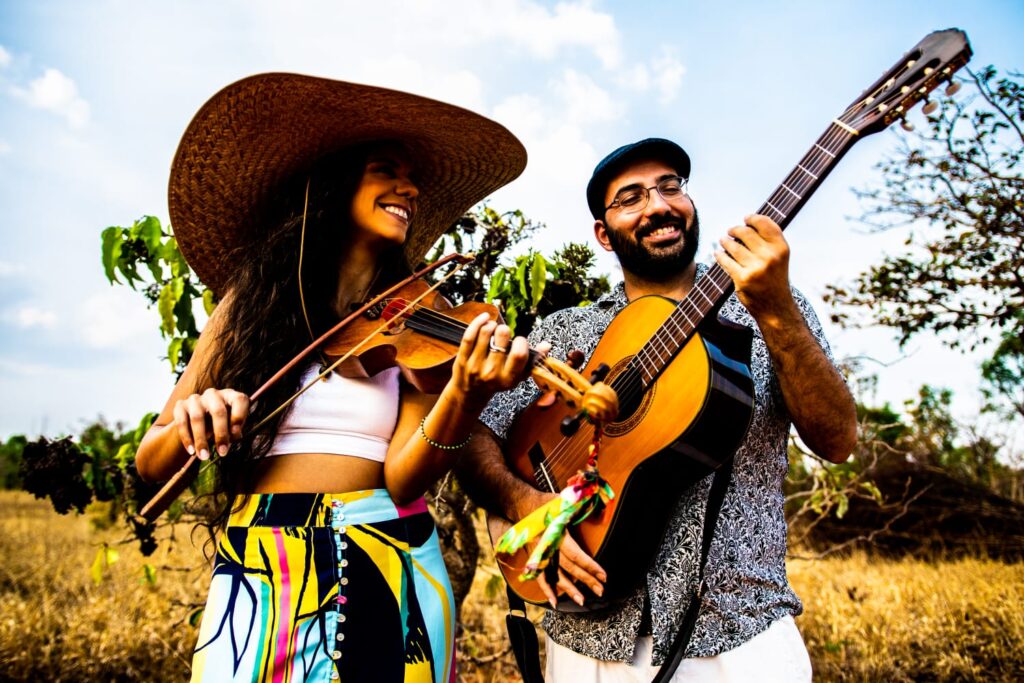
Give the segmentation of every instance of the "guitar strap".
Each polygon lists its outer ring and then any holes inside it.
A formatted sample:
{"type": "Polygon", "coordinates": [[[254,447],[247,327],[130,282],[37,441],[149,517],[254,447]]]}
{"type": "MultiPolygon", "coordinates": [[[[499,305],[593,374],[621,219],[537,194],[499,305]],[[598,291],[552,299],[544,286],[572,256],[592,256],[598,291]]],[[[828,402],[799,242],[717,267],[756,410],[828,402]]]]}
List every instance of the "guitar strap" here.
{"type": "MultiPolygon", "coordinates": [[[[677,635],[667,656],[652,683],[668,683],[683,659],[695,626],[704,589],[704,572],[717,521],[732,474],[733,462],[732,457],[716,470],[708,497],[703,529],[701,553],[698,575],[697,589],[688,607],[677,635]]],[[[509,603],[509,612],[506,616],[506,625],[513,652],[524,683],[544,683],[540,662],[537,632],[532,622],[527,618],[525,601],[506,584],[506,591],[509,603]]]]}

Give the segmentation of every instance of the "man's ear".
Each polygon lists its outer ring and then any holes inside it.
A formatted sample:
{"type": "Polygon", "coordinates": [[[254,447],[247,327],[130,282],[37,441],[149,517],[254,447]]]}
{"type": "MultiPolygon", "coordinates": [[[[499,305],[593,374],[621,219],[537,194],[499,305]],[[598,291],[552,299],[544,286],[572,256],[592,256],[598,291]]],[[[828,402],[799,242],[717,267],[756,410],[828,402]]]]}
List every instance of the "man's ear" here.
{"type": "Polygon", "coordinates": [[[613,248],[607,234],[608,230],[603,220],[596,220],[594,224],[594,230],[595,236],[598,242],[602,247],[604,249],[609,252],[613,252],[613,248]]]}

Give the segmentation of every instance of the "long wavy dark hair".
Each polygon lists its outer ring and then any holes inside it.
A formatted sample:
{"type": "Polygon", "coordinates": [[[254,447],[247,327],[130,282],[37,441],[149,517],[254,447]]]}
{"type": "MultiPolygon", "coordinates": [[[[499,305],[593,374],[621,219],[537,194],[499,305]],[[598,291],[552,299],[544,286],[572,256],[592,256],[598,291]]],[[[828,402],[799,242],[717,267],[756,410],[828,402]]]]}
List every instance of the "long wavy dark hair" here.
{"type": "MultiPolygon", "coordinates": [[[[300,238],[307,178],[309,189],[302,267],[304,301],[314,336],[319,336],[339,320],[334,308],[340,255],[350,232],[351,203],[369,154],[380,142],[346,149],[317,161],[308,173],[302,173],[277,187],[259,213],[264,216],[254,233],[260,237],[224,257],[232,271],[227,288],[233,293],[227,302],[226,321],[219,340],[220,356],[211,363],[204,382],[207,387],[232,388],[250,395],[312,341],[302,311],[298,281],[300,238]]],[[[212,508],[203,524],[213,535],[226,521],[236,496],[251,489],[255,461],[266,454],[288,409],[270,419],[257,436],[233,444],[227,457],[216,459],[217,471],[212,508]]],[[[253,402],[246,427],[251,428],[298,390],[304,367],[301,363],[253,402]]],[[[408,274],[397,245],[394,253],[380,258],[381,268],[374,285],[378,291],[408,274]]]]}

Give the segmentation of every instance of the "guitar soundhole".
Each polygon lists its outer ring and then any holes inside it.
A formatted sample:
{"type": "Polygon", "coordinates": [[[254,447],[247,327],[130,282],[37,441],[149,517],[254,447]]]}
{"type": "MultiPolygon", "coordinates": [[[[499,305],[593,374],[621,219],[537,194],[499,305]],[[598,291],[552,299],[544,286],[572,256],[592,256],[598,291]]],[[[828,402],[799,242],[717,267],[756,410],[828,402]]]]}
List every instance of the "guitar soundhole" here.
{"type": "Polygon", "coordinates": [[[622,359],[611,369],[606,380],[618,393],[620,404],[619,416],[618,420],[605,426],[604,433],[609,436],[620,436],[629,432],[642,422],[652,405],[656,384],[651,385],[644,390],[644,384],[637,370],[629,366],[633,356],[629,356],[622,359]]]}

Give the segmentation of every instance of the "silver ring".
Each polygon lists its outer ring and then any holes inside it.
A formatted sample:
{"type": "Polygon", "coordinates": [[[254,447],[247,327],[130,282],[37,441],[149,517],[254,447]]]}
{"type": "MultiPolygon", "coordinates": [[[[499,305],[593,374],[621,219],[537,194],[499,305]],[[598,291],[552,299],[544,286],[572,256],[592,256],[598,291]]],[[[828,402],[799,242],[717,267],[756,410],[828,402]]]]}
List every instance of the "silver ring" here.
{"type": "Polygon", "coordinates": [[[497,346],[494,342],[493,337],[489,343],[489,349],[494,352],[498,353],[502,353],[506,354],[509,353],[510,348],[497,346]]]}

